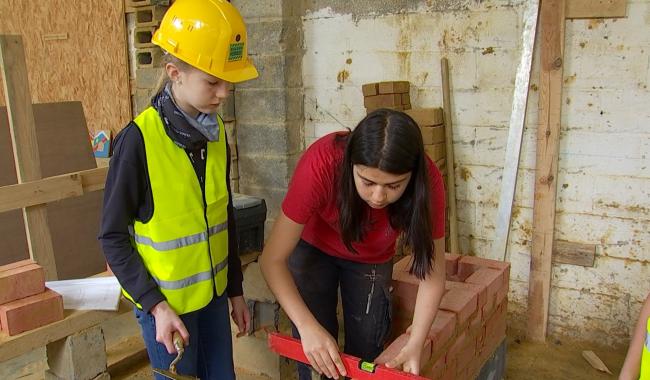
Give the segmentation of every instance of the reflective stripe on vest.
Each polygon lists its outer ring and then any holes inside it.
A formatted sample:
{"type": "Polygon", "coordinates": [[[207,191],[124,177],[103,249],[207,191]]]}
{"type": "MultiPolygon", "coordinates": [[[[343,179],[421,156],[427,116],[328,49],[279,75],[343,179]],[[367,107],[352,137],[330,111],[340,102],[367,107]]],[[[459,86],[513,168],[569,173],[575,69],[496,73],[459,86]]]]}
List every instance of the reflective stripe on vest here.
{"type": "Polygon", "coordinates": [[[130,231],[134,241],[138,244],[151,246],[158,251],[164,251],[176,249],[195,244],[206,241],[208,237],[214,235],[219,232],[226,230],[228,225],[226,221],[218,225],[209,228],[208,233],[202,232],[192,235],[168,241],[158,242],[152,241],[149,237],[140,235],[130,231]]]}
{"type": "MultiPolygon", "coordinates": [[[[207,143],[207,154],[204,193],[187,153],[168,137],[157,111],[150,107],[133,120],[143,135],[147,165],[153,200],[153,215],[149,221],[142,223],[136,220],[130,230],[133,243],[150,275],[158,285],[170,306],[180,315],[200,309],[209,303],[215,293],[220,296],[225,290],[227,281],[227,262],[228,246],[227,219],[228,191],[226,176],[227,155],[225,141],[225,127],[219,117],[219,141],[207,143]]],[[[134,300],[130,295],[125,294],[129,299],[134,300]]]]}
{"type": "Polygon", "coordinates": [[[650,318],[647,319],[646,326],[646,336],[642,353],[640,375],[639,380],[650,380],[650,318]]]}

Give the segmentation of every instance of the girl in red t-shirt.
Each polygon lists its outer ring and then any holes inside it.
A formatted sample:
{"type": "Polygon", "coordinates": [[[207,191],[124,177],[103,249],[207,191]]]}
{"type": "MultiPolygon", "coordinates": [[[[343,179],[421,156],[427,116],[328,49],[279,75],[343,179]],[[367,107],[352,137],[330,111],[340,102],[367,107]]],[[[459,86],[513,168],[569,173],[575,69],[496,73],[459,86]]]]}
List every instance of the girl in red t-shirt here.
{"type": "MultiPolygon", "coordinates": [[[[420,281],[410,338],[400,353],[385,365],[392,367],[402,366],[404,371],[417,374],[420,367],[420,354],[444,291],[444,189],[440,172],[425,154],[420,130],[412,118],[401,112],[382,109],[368,114],[352,132],[335,133],[323,137],[306,150],[297,166],[282,207],[261,257],[262,270],[269,286],[294,324],[294,336],[301,338],[303,349],[313,368],[330,379],[347,375],[339,354],[336,338],[338,334],[337,310],[339,286],[343,306],[345,339],[344,352],[368,360],[374,360],[381,352],[390,327],[391,311],[389,290],[392,274],[392,261],[398,236],[402,235],[401,244],[414,256],[411,271],[420,281]]],[[[310,379],[310,369],[304,365],[299,365],[300,379],[310,379]]]]}

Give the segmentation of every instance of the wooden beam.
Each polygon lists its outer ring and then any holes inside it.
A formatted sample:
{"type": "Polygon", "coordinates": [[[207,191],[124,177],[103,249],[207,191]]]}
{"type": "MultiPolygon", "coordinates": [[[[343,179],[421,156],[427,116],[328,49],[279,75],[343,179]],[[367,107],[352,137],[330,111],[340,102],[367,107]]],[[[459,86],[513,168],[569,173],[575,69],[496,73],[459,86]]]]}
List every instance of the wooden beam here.
{"type": "Polygon", "coordinates": [[[544,342],[547,329],[554,234],[557,186],[557,168],[562,99],[564,35],[565,25],[565,0],[542,0],[540,16],[541,56],[539,107],[539,122],[537,134],[536,171],[533,217],[533,237],[530,269],[528,303],[528,330],[529,336],[533,341],[544,342]]]}
{"type": "Polygon", "coordinates": [[[553,263],[558,264],[567,264],[588,267],[593,267],[595,260],[596,245],[594,244],[579,243],[557,240],[553,250],[553,263]]]}
{"type": "MultiPolygon", "coordinates": [[[[18,183],[41,179],[41,171],[29,83],[23,45],[21,36],[9,35],[0,35],[0,65],[4,78],[4,84],[5,98],[13,146],[15,165],[17,173],[18,183]]],[[[46,205],[37,205],[23,209],[27,239],[29,247],[30,257],[37,262],[44,268],[47,280],[57,280],[57,273],[51,237],[48,225],[46,205]]]]}
{"type": "MultiPolygon", "coordinates": [[[[453,254],[460,254],[460,250],[458,240],[457,216],[455,180],[454,153],[453,142],[452,119],[450,80],[448,58],[444,57],[441,60],[441,67],[443,98],[443,112],[445,128],[446,160],[449,164],[447,168],[448,177],[447,178],[447,201],[449,213],[448,219],[450,230],[450,244],[449,251],[453,254]]],[[[437,156],[435,159],[439,159],[437,156]]]]}
{"type": "Polygon", "coordinates": [[[566,9],[565,16],[567,19],[590,18],[617,18],[626,17],[627,0],[566,0],[566,9]]]}
{"type": "Polygon", "coordinates": [[[103,189],[108,169],[106,166],[102,168],[93,169],[56,176],[9,186],[0,187],[0,213],[8,211],[80,196],[90,192],[103,189]]]}

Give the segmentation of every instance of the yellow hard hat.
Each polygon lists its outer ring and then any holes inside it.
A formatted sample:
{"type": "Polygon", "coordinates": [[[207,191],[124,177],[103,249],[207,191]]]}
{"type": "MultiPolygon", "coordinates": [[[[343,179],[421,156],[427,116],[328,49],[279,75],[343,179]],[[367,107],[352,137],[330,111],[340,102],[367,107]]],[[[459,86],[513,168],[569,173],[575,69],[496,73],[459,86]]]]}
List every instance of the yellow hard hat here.
{"type": "Polygon", "coordinates": [[[240,14],[235,7],[225,0],[176,0],[170,7],[162,19],[159,29],[153,35],[152,42],[174,56],[196,68],[223,80],[233,83],[240,82],[256,78],[259,74],[247,54],[247,38],[246,27],[240,14]]]}

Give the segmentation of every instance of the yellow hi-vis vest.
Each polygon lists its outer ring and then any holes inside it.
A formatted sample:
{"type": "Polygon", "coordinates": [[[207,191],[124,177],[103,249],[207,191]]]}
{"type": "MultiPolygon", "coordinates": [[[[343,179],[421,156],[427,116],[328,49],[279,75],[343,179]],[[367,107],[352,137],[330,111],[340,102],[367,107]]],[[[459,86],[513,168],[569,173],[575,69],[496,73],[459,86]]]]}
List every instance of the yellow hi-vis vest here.
{"type": "Polygon", "coordinates": [[[650,380],[650,318],[647,319],[646,326],[646,335],[645,339],[642,353],[640,375],[639,380],[650,380]]]}
{"type": "MultiPolygon", "coordinates": [[[[225,129],[222,121],[219,117],[219,141],[208,142],[205,181],[205,200],[197,176],[187,153],[168,137],[158,113],[153,107],[149,107],[134,120],[143,135],[148,172],[153,198],[153,217],[146,223],[135,221],[132,234],[132,240],[148,271],[175,312],[180,315],[200,309],[210,302],[215,292],[219,296],[225,291],[227,280],[228,233],[227,228],[227,206],[229,198],[226,180],[226,166],[227,162],[225,129]]],[[[132,302],[132,297],[125,294],[132,302]]]]}

